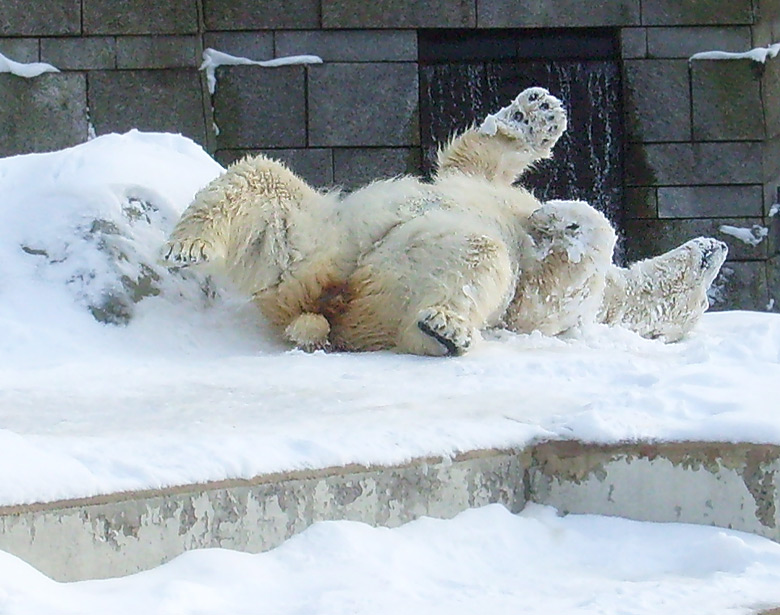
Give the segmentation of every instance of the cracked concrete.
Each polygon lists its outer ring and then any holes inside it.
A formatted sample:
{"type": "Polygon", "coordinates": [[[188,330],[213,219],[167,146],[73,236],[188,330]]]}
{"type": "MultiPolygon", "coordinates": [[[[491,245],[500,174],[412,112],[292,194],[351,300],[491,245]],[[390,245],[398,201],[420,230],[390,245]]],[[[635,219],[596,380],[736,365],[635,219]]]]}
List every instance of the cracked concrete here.
{"type": "Polygon", "coordinates": [[[424,515],[448,518],[467,508],[498,502],[517,512],[525,505],[523,479],[530,455],[516,451],[478,451],[450,459],[423,459],[398,467],[347,467],[263,476],[247,481],[232,481],[137,493],[127,493],[70,501],[0,508],[0,548],[22,558],[46,574],[60,581],[107,577],[131,573],[156,566],[191,548],[220,547],[256,552],[272,548],[319,520],[346,519],[393,527],[424,515]]]}
{"type": "Polygon", "coordinates": [[[617,515],[640,520],[689,522],[739,529],[780,541],[777,482],[780,470],[779,446],[698,442],[617,444],[609,446],[560,441],[540,443],[525,450],[489,450],[468,452],[455,458],[428,458],[393,467],[352,466],[260,476],[250,480],[237,480],[143,492],[125,493],[68,501],[0,508],[0,548],[21,557],[51,577],[63,581],[124,575],[159,565],[190,548],[221,547],[256,552],[270,549],[319,520],[346,519],[393,527],[424,515],[448,519],[464,509],[499,502],[516,513],[529,501],[555,506],[563,513],[573,512],[617,515]]]}
{"type": "Polygon", "coordinates": [[[779,540],[777,505],[777,473],[780,468],[780,446],[693,442],[626,444],[607,446],[586,445],[578,442],[549,442],[534,448],[530,472],[531,500],[555,506],[563,512],[597,513],[650,521],[675,521],[706,524],[738,529],[779,540]]]}

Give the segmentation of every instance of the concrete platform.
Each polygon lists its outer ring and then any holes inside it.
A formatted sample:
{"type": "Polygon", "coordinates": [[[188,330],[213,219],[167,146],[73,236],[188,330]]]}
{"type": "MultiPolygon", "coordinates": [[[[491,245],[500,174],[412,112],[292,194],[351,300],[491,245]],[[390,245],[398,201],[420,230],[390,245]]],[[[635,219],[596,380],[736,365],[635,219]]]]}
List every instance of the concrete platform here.
{"type": "Polygon", "coordinates": [[[91,498],[0,508],[0,549],[20,557],[56,580],[64,581],[124,575],[157,566],[191,548],[220,547],[256,552],[273,548],[316,521],[346,519],[393,527],[424,515],[448,518],[467,508],[499,502],[516,513],[529,501],[555,506],[563,513],[596,513],[649,521],[698,523],[742,530],[779,541],[778,482],[780,475],[780,446],[694,442],[662,443],[636,443],[604,446],[568,441],[543,442],[524,450],[482,450],[465,453],[455,458],[420,458],[399,467],[354,466],[259,476],[252,479],[193,485],[155,491],[121,493],[91,498]]]}

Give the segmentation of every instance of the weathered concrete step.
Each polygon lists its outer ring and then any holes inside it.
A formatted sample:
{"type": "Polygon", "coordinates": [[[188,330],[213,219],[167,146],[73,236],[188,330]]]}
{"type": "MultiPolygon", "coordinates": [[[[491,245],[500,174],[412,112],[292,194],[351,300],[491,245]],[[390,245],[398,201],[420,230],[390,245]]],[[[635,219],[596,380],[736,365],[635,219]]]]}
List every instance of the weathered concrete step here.
{"type": "Polygon", "coordinates": [[[468,452],[453,459],[421,458],[399,467],[343,467],[260,476],[255,478],[32,505],[0,508],[0,549],[15,554],[58,581],[122,575],[153,567],[193,548],[222,547],[255,552],[271,549],[316,521],[346,519],[393,527],[424,515],[448,518],[467,508],[498,502],[517,512],[529,501],[553,505],[563,512],[584,512],[623,516],[640,520],[692,522],[734,528],[778,540],[778,480],[780,469],[780,446],[721,443],[642,443],[607,446],[590,445],[574,442],[544,442],[524,450],[489,450],[468,452]]]}
{"type": "Polygon", "coordinates": [[[780,447],[774,445],[692,442],[662,443],[642,443],[600,446],[571,442],[547,442],[534,447],[527,489],[533,501],[554,506],[562,512],[605,514],[647,521],[695,523],[737,529],[780,541],[778,483],[780,479],[780,447]]]}

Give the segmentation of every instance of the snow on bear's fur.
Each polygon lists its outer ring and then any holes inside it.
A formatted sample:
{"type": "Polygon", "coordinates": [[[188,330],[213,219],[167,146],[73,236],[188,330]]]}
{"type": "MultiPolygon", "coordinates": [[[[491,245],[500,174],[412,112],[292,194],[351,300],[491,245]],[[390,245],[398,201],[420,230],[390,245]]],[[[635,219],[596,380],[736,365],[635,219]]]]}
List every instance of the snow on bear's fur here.
{"type": "MultiPolygon", "coordinates": [[[[532,163],[550,156],[567,123],[562,103],[542,88],[530,88],[481,124],[457,136],[439,152],[437,173],[429,184],[411,176],[376,182],[348,195],[314,190],[282,164],[263,156],[243,159],[200,191],[180,219],[162,253],[171,266],[202,263],[223,274],[252,299],[265,316],[294,345],[308,349],[372,350],[387,349],[426,355],[460,355],[469,348],[476,330],[501,324],[520,332],[539,330],[552,335],[597,319],[606,295],[619,304],[623,271],[611,268],[615,234],[605,217],[586,203],[574,201],[539,202],[528,190],[512,184],[532,163]]],[[[635,325],[633,318],[621,317],[622,324],[635,325]]]]}
{"type": "Polygon", "coordinates": [[[607,272],[605,293],[599,316],[600,322],[627,327],[645,337],[660,339],[667,342],[677,341],[690,331],[709,306],[707,291],[725,261],[728,250],[726,244],[715,239],[701,237],[689,241],[675,249],[662,255],[635,263],[626,269],[614,266],[607,272]]]}
{"type": "Polygon", "coordinates": [[[583,324],[595,322],[600,309],[606,282],[605,275],[611,266],[616,237],[613,227],[602,213],[580,201],[548,201],[531,215],[526,225],[535,247],[522,261],[514,295],[504,316],[504,324],[513,331],[527,333],[537,330],[548,335],[555,335],[583,324]]]}

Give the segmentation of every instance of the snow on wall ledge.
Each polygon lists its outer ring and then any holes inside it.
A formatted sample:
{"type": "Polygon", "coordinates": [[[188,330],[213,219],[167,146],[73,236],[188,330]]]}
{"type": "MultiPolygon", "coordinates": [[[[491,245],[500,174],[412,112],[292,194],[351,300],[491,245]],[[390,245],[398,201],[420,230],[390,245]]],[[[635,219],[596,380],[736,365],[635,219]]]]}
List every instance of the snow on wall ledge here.
{"type": "Polygon", "coordinates": [[[689,61],[702,60],[733,60],[748,59],[760,63],[766,63],[768,59],[775,58],[780,52],[780,43],[776,43],[765,47],[754,48],[746,52],[739,53],[719,51],[715,50],[696,53],[689,58],[689,61]]]}
{"type": "Polygon", "coordinates": [[[322,64],[323,60],[319,56],[311,55],[298,55],[281,57],[262,61],[254,60],[244,57],[231,55],[208,47],[202,54],[203,61],[199,68],[206,74],[209,93],[213,95],[217,87],[216,69],[221,66],[253,65],[261,67],[272,68],[284,66],[322,64]]]}
{"type": "Polygon", "coordinates": [[[0,53],[0,73],[10,73],[17,76],[25,78],[33,78],[48,72],[59,72],[59,69],[50,64],[41,62],[25,63],[16,62],[8,58],[0,53]]]}

